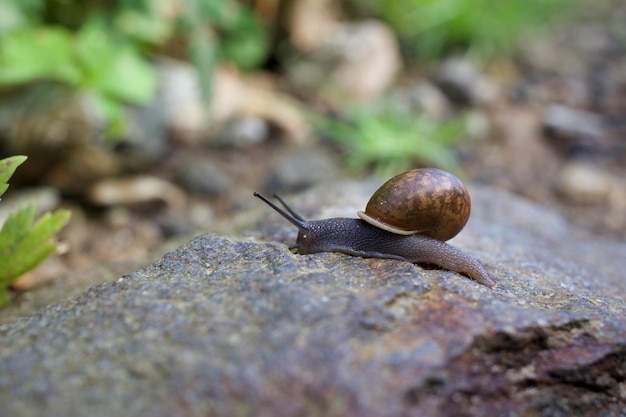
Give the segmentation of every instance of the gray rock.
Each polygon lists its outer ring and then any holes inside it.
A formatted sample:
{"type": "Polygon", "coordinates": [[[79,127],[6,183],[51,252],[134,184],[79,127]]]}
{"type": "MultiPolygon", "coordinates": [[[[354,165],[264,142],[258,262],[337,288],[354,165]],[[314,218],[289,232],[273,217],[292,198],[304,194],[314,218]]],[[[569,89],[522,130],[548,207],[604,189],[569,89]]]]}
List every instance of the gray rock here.
{"type": "Polygon", "coordinates": [[[205,156],[199,155],[195,156],[187,156],[183,158],[176,163],[176,177],[180,184],[186,189],[196,194],[215,197],[225,195],[233,185],[233,180],[223,167],[219,166],[216,162],[205,156]]]}
{"type": "Polygon", "coordinates": [[[266,183],[266,188],[273,192],[298,191],[319,183],[325,183],[338,176],[337,160],[335,156],[328,151],[322,149],[318,146],[289,146],[283,148],[277,153],[271,166],[271,172],[266,183]]]}
{"type": "Polygon", "coordinates": [[[163,111],[159,102],[153,101],[144,105],[138,106],[129,106],[125,108],[126,130],[123,137],[115,145],[115,154],[126,172],[136,172],[142,169],[151,167],[158,163],[172,150],[168,141],[168,132],[163,116],[163,111]]]}
{"type": "Polygon", "coordinates": [[[271,131],[269,123],[261,118],[251,115],[238,115],[227,120],[215,126],[212,132],[211,144],[224,147],[233,147],[243,149],[249,148],[262,142],[269,138],[271,131]]]}
{"type": "Polygon", "coordinates": [[[561,105],[551,105],[546,108],[543,115],[543,121],[546,128],[558,132],[565,132],[576,135],[584,136],[592,138],[602,136],[605,130],[603,121],[601,116],[592,112],[584,111],[566,107],[561,105]]]}
{"type": "Polygon", "coordinates": [[[453,56],[446,59],[440,67],[436,75],[436,81],[442,91],[453,101],[462,105],[470,103],[479,104],[486,104],[493,103],[498,97],[501,94],[497,85],[488,77],[480,73],[480,71],[467,57],[453,56]]]}
{"type": "MultiPolygon", "coordinates": [[[[270,210],[260,232],[247,238],[209,234],[197,238],[149,266],[112,283],[97,285],[78,297],[0,326],[0,415],[95,416],[269,416],[292,415],[353,416],[556,416],[623,416],[626,405],[626,323],[625,242],[602,240],[574,229],[552,211],[494,189],[471,187],[475,212],[466,229],[451,243],[480,258],[499,283],[492,290],[449,271],[429,270],[400,261],[359,258],[330,253],[306,256],[292,255],[283,243],[293,243],[295,229],[270,210]],[[264,242],[266,236],[285,236],[285,242],[264,242]]],[[[295,208],[311,219],[334,215],[354,216],[376,184],[334,183],[289,200],[295,208]]]]}

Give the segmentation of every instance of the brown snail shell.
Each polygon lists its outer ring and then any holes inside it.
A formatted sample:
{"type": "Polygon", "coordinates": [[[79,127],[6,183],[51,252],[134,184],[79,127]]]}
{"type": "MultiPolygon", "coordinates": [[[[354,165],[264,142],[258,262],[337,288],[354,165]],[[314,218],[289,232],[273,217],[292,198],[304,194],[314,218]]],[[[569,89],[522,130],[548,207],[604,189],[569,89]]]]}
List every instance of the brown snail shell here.
{"type": "Polygon", "coordinates": [[[431,168],[410,170],[390,179],[373,194],[366,207],[365,212],[360,211],[356,214],[365,221],[375,226],[393,233],[405,235],[420,234],[444,241],[448,240],[458,234],[468,221],[471,209],[471,202],[469,194],[463,183],[455,176],[443,170],[431,168]]]}

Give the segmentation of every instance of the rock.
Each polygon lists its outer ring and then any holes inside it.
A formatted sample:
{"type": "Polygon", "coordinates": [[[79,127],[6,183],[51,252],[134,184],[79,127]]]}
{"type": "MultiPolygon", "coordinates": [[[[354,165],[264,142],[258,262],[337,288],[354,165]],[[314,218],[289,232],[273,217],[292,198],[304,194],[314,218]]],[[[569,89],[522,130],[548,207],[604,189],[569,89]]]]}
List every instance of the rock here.
{"type": "MultiPolygon", "coordinates": [[[[41,153],[50,160],[62,157],[77,144],[96,142],[106,127],[93,95],[88,92],[78,92],[63,84],[44,81],[25,85],[19,88],[11,89],[2,94],[0,101],[0,129],[3,133],[2,149],[9,154],[28,154],[30,162],[33,154],[37,156],[41,153]]],[[[43,169],[49,169],[50,162],[43,160],[48,163],[43,169]]],[[[23,165],[20,171],[33,163],[23,165]]],[[[38,169],[38,164],[30,169],[38,169]]]]}
{"type": "Polygon", "coordinates": [[[518,193],[539,201],[549,201],[553,193],[553,180],[558,174],[559,165],[561,161],[553,148],[549,146],[539,133],[541,129],[541,124],[534,110],[520,106],[503,104],[489,113],[489,132],[491,140],[483,147],[479,147],[475,153],[480,165],[478,169],[482,176],[482,180],[509,190],[514,190],[518,193]]]}
{"type": "Polygon", "coordinates": [[[226,171],[209,158],[202,156],[187,156],[177,163],[176,170],[176,176],[179,183],[187,190],[200,195],[211,196],[219,196],[227,194],[233,185],[233,180],[226,171]]]}
{"type": "Polygon", "coordinates": [[[272,192],[282,192],[286,191],[291,192],[298,191],[317,183],[326,182],[337,177],[339,171],[334,155],[332,155],[318,146],[292,146],[286,147],[279,151],[271,167],[271,172],[267,181],[266,188],[272,192]]]}
{"type": "Polygon", "coordinates": [[[543,125],[549,139],[561,148],[570,153],[577,151],[594,151],[598,152],[601,148],[602,139],[605,135],[605,128],[603,119],[601,115],[587,111],[579,110],[559,105],[554,104],[547,107],[543,115],[543,125]]]}
{"type": "Polygon", "coordinates": [[[202,98],[201,91],[194,68],[189,64],[172,60],[160,59],[157,66],[160,80],[160,93],[157,101],[162,110],[167,125],[172,131],[177,141],[193,144],[207,140],[207,131],[214,128],[219,135],[222,123],[228,123],[234,118],[254,118],[269,124],[285,133],[286,137],[297,142],[304,142],[308,140],[311,128],[305,116],[305,112],[300,103],[277,88],[271,75],[245,75],[233,68],[222,66],[216,68],[210,81],[212,88],[211,105],[209,110],[202,98]]]}
{"type": "Polygon", "coordinates": [[[581,204],[601,204],[607,202],[614,186],[616,187],[618,183],[612,179],[609,175],[592,165],[579,162],[571,162],[562,169],[557,182],[557,189],[567,198],[571,201],[581,204]]]}
{"type": "Polygon", "coordinates": [[[486,76],[480,73],[479,69],[467,59],[462,57],[451,57],[444,61],[436,76],[436,80],[440,87],[448,96],[452,101],[462,105],[466,105],[472,103],[482,105],[494,103],[500,94],[498,86],[490,79],[486,76]]]}
{"type": "MultiPolygon", "coordinates": [[[[409,88],[408,93],[414,95],[415,99],[424,113],[428,116],[434,119],[439,120],[443,119],[451,114],[451,106],[448,100],[442,92],[435,85],[428,81],[424,80],[418,84],[415,88],[409,88]]],[[[398,92],[402,95],[402,92],[407,93],[407,89],[403,88],[398,92]]]]}
{"type": "Polygon", "coordinates": [[[588,225],[593,225],[598,227],[602,230],[614,231],[622,235],[626,229],[626,191],[624,184],[623,177],[611,173],[596,165],[578,161],[571,161],[562,168],[558,176],[556,184],[557,190],[568,202],[568,207],[570,211],[582,206],[593,207],[597,209],[586,218],[588,225]]]}
{"type": "Polygon", "coordinates": [[[337,26],[340,24],[339,19],[340,12],[337,4],[331,0],[300,0],[290,4],[287,22],[290,40],[299,51],[306,52],[312,52],[317,49],[331,37],[337,26]]]}
{"type": "Polygon", "coordinates": [[[202,98],[202,95],[197,73],[191,64],[175,60],[165,59],[159,59],[155,66],[158,75],[159,83],[158,96],[156,100],[162,111],[164,120],[167,126],[171,130],[178,141],[193,143],[199,141],[206,129],[208,112],[202,98]]]}
{"type": "Polygon", "coordinates": [[[97,205],[106,206],[123,205],[128,206],[158,202],[162,202],[172,207],[179,207],[185,204],[186,200],[186,196],[183,191],[168,181],[149,175],[139,175],[135,176],[120,178],[106,178],[99,181],[92,186],[88,191],[88,197],[90,202],[97,205]]]}
{"type": "MultiPolygon", "coordinates": [[[[480,259],[499,283],[492,290],[453,272],[428,269],[395,260],[366,259],[331,253],[303,256],[291,254],[285,245],[294,243],[296,229],[269,209],[261,230],[245,238],[208,234],[195,239],[146,268],[92,288],[80,296],[0,326],[0,400],[3,414],[17,417],[35,415],[267,416],[290,415],[359,416],[460,416],[510,415],[531,416],[623,416],[626,405],[626,318],[625,243],[588,236],[551,211],[501,191],[469,185],[475,211],[467,227],[452,243],[480,259]],[[284,242],[266,242],[266,237],[284,235],[284,242]]],[[[288,201],[306,217],[352,216],[379,184],[329,183],[288,201]]]]}
{"type": "Polygon", "coordinates": [[[252,116],[236,116],[221,124],[212,132],[212,144],[224,147],[233,147],[243,149],[249,148],[266,140],[270,137],[271,131],[269,124],[264,120],[258,117],[252,116]]]}
{"type": "Polygon", "coordinates": [[[121,163],[123,172],[135,172],[151,168],[162,161],[165,156],[173,150],[168,142],[166,126],[160,104],[155,100],[144,105],[130,106],[125,109],[126,130],[124,136],[119,141],[115,142],[115,156],[121,163]]]}
{"type": "Polygon", "coordinates": [[[289,65],[288,74],[291,80],[298,88],[306,90],[334,103],[357,102],[373,102],[381,97],[392,85],[402,65],[399,48],[394,34],[384,23],[374,20],[367,20],[360,22],[337,22],[331,26],[333,30],[321,38],[315,49],[289,65]]]}
{"type": "Polygon", "coordinates": [[[58,83],[38,82],[14,91],[10,99],[4,96],[0,98],[0,131],[4,132],[1,145],[2,151],[10,155],[17,154],[28,155],[29,159],[16,173],[15,180],[31,184],[45,184],[55,188],[65,195],[81,196],[92,183],[100,178],[114,176],[130,170],[135,171],[154,165],[169,149],[159,104],[154,102],[143,105],[126,105],[120,107],[120,120],[114,121],[108,120],[103,113],[102,101],[88,91],[80,91],[58,83]],[[110,137],[111,132],[121,129],[121,137],[110,137]],[[109,126],[109,122],[114,123],[115,127],[109,126]]]}
{"type": "Polygon", "coordinates": [[[338,26],[333,38],[326,46],[338,60],[339,64],[332,70],[331,77],[339,93],[343,93],[357,100],[371,102],[379,98],[393,83],[402,65],[399,48],[393,31],[381,22],[373,20],[354,23],[346,23],[338,26]]]}

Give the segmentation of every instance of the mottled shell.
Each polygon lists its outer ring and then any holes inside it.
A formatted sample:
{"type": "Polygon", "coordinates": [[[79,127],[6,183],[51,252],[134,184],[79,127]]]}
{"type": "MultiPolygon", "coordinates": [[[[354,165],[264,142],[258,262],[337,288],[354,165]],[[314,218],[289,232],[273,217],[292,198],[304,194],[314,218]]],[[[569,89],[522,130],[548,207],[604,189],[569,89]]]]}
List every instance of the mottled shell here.
{"type": "Polygon", "coordinates": [[[360,218],[377,227],[399,234],[422,234],[443,241],[450,239],[459,233],[468,221],[471,209],[471,203],[469,194],[463,183],[456,177],[450,173],[437,169],[427,168],[408,171],[391,179],[381,186],[371,197],[364,212],[357,213],[360,218]]]}

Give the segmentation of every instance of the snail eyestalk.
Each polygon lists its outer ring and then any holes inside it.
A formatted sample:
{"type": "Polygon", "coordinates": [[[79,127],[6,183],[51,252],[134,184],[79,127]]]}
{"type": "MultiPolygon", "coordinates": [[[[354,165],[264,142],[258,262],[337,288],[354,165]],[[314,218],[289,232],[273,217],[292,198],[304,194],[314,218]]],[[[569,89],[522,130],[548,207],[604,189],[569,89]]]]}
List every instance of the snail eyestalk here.
{"type": "Polygon", "coordinates": [[[296,226],[299,230],[303,231],[308,230],[305,221],[296,213],[284,203],[284,201],[275,195],[274,195],[285,207],[285,209],[290,213],[288,213],[281,208],[276,205],[258,192],[254,192],[253,195],[259,198],[290,222],[296,226]]]}
{"type": "Polygon", "coordinates": [[[307,221],[303,218],[290,207],[281,197],[276,194],[273,194],[273,197],[279,201],[283,206],[293,217],[299,221],[303,222],[307,221]]]}

